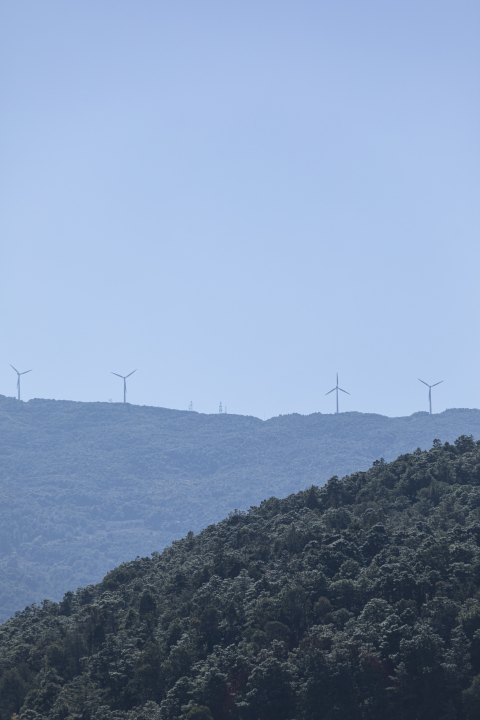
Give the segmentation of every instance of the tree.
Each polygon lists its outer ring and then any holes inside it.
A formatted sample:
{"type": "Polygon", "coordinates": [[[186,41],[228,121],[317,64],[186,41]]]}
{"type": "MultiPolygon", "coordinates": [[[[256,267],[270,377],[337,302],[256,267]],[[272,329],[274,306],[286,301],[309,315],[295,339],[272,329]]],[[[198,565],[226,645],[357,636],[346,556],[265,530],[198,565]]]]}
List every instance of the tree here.
{"type": "Polygon", "coordinates": [[[185,720],[213,720],[213,718],[208,707],[204,706],[194,706],[187,714],[185,720]]]}

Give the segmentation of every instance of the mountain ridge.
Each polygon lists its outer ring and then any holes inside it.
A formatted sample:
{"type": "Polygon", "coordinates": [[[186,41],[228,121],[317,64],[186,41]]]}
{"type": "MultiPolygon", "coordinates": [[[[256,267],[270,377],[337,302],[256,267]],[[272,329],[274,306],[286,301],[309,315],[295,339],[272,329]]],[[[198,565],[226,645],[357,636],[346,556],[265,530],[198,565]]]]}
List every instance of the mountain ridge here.
{"type": "Polygon", "coordinates": [[[35,399],[25,403],[0,395],[0,618],[6,618],[19,608],[45,598],[60,599],[66,590],[95,582],[121,562],[159,550],[190,531],[197,532],[236,509],[245,510],[271,496],[284,497],[312,484],[321,485],[330,477],[367,469],[382,456],[388,461],[419,446],[429,448],[435,438],[451,442],[462,433],[480,437],[480,410],[453,409],[434,416],[422,412],[400,418],[354,412],[341,414],[285,415],[265,421],[251,416],[217,415],[117,403],[83,403],[35,399]]]}

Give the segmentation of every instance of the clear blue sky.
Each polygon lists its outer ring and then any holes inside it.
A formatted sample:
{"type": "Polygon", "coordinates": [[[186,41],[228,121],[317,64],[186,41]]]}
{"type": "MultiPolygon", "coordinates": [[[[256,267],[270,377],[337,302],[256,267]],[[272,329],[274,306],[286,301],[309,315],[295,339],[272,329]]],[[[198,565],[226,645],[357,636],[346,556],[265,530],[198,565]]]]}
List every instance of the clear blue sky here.
{"type": "Polygon", "coordinates": [[[109,373],[138,372],[129,380],[129,402],[169,407],[216,413],[220,399],[230,412],[263,416],[334,411],[335,372],[350,396],[343,395],[341,409],[399,415],[427,409],[428,390],[417,381],[445,382],[434,390],[434,412],[450,407],[480,407],[479,269],[480,265],[480,6],[476,0],[279,0],[71,1],[4,0],[0,7],[0,225],[1,233],[0,394],[14,395],[16,378],[10,363],[20,370],[35,369],[23,379],[23,396],[89,401],[122,400],[122,381],[109,373]]]}

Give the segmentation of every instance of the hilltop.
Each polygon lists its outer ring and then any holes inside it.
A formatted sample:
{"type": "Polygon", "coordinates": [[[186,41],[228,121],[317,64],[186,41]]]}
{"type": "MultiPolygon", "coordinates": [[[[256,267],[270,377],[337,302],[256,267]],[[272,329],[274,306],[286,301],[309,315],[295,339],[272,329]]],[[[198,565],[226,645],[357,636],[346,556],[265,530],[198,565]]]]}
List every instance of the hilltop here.
{"type": "Polygon", "coordinates": [[[406,720],[478,720],[480,710],[480,444],[463,435],[453,445],[436,442],[430,451],[416,451],[387,464],[378,460],[371,469],[280,499],[271,498],[245,513],[237,512],[195,536],[192,532],[162,552],[124,564],[108,574],[100,584],[65,594],[62,602],[27,608],[0,628],[0,720],[9,720],[16,711],[23,720],[295,720],[406,720]]]}
{"type": "Polygon", "coordinates": [[[392,460],[400,454],[431,446],[435,438],[451,442],[462,433],[480,437],[480,410],[450,410],[432,417],[424,412],[400,419],[360,413],[296,415],[281,416],[265,422],[253,417],[230,415],[204,415],[192,412],[120,404],[35,400],[24,403],[0,395],[0,618],[6,618],[19,608],[46,598],[59,600],[67,588],[76,588],[98,581],[118,563],[159,550],[190,531],[195,532],[219,520],[235,508],[245,510],[271,496],[285,497],[314,483],[321,487],[329,477],[368,469],[376,459],[392,460]]]}

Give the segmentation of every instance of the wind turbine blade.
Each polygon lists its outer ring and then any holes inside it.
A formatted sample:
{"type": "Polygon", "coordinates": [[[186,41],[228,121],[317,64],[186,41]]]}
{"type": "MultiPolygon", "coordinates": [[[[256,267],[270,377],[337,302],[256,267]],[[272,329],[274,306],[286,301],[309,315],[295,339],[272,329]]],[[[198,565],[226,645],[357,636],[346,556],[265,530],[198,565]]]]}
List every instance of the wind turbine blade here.
{"type": "Polygon", "coordinates": [[[347,394],[351,394],[349,392],[344,390],[339,387],[338,389],[347,394]]]}
{"type": "Polygon", "coordinates": [[[13,365],[10,365],[15,371],[18,375],[19,374],[18,370],[16,368],[15,369],[13,365]]]}
{"type": "Polygon", "coordinates": [[[332,390],[326,393],[326,395],[330,394],[330,393],[335,391],[337,388],[333,388],[332,390]]]}
{"type": "Polygon", "coordinates": [[[426,385],[428,387],[430,387],[427,383],[420,379],[419,380],[419,381],[426,385]]]}
{"type": "Polygon", "coordinates": [[[442,383],[444,381],[440,381],[435,384],[430,387],[435,387],[437,385],[442,383]]]}
{"type": "Polygon", "coordinates": [[[27,374],[27,373],[33,371],[31,370],[27,370],[29,371],[25,371],[21,373],[19,373],[20,375],[27,374]]]}
{"type": "Polygon", "coordinates": [[[124,379],[124,376],[119,375],[119,374],[112,372],[110,373],[113,374],[123,379],[124,379]]]}
{"type": "Polygon", "coordinates": [[[127,378],[131,376],[135,371],[136,373],[136,370],[135,370],[133,371],[129,374],[130,375],[124,376],[127,378]]]}

